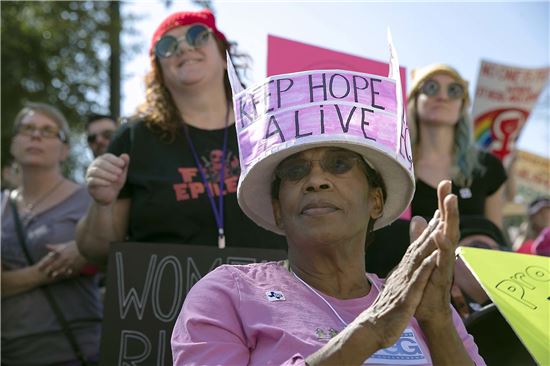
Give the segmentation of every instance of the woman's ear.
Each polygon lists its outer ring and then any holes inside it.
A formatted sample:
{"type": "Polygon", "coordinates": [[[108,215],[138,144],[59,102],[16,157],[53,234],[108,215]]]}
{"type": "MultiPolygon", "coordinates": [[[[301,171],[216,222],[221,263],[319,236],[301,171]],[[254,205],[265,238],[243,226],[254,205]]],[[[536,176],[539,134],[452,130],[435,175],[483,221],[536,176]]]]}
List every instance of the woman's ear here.
{"type": "Polygon", "coordinates": [[[284,227],[281,217],[281,209],[280,204],[278,199],[272,199],[272,208],[275,221],[277,227],[281,229],[285,228],[284,227]]]}
{"type": "Polygon", "coordinates": [[[370,211],[370,217],[373,219],[379,219],[383,214],[384,201],[382,189],[379,187],[375,187],[370,189],[369,193],[368,193],[371,204],[370,211]]]}

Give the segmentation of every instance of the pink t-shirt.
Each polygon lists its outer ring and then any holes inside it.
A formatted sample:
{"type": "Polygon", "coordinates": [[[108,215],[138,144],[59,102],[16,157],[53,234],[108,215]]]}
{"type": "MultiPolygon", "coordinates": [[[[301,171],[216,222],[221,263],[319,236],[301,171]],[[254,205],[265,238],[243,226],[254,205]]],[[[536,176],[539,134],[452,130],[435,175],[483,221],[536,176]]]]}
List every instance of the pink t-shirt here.
{"type": "MultiPolygon", "coordinates": [[[[338,316],[346,323],[350,323],[375,300],[383,281],[374,275],[367,274],[372,285],[370,293],[360,298],[344,300],[313,292],[278,262],[270,262],[247,265],[223,265],[208,274],[193,287],[186,298],[172,334],[172,349],[174,365],[305,365],[305,358],[322,347],[345,326],[338,316]],[[318,296],[320,295],[331,305],[334,311],[318,296]]],[[[393,364],[404,365],[431,365],[430,354],[422,332],[416,320],[412,319],[395,346],[376,352],[364,364],[381,365],[393,364]]],[[[453,309],[453,318],[456,329],[473,361],[478,365],[484,365],[472,337],[468,335],[460,318],[453,309]]]]}

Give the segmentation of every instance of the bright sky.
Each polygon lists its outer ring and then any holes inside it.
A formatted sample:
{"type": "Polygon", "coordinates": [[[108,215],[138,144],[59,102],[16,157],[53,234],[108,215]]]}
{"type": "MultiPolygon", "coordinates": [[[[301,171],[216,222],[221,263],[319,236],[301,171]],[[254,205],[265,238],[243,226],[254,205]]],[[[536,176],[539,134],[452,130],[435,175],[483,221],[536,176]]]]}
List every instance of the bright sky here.
{"type": "MultiPolygon", "coordinates": [[[[470,2],[454,3],[401,1],[380,3],[361,1],[214,1],[218,27],[231,40],[237,41],[241,50],[251,55],[254,62],[249,82],[260,81],[266,74],[267,35],[270,34],[342,52],[387,62],[389,56],[385,30],[390,26],[401,65],[407,68],[408,74],[411,69],[435,62],[447,63],[457,68],[470,83],[470,93],[474,92],[481,59],[522,67],[542,67],[550,65],[550,1],[524,2],[470,2]]],[[[137,106],[144,98],[143,78],[149,67],[147,53],[151,37],[158,24],[172,12],[198,8],[189,1],[173,1],[171,8],[165,8],[163,0],[125,2],[122,9],[123,14],[130,12],[142,17],[133,27],[139,32],[130,37],[143,45],[142,50],[129,62],[124,64],[125,81],[123,87],[122,115],[132,114],[137,106]]],[[[520,149],[527,150],[550,158],[550,88],[547,84],[523,131],[518,144],[520,149]]]]}

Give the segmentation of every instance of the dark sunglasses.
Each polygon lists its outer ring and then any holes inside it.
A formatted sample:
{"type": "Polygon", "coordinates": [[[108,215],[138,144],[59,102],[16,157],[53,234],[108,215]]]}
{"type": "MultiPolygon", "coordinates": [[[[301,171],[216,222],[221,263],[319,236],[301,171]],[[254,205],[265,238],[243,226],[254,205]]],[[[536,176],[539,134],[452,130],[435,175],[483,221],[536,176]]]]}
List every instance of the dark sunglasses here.
{"type": "Polygon", "coordinates": [[[283,180],[296,182],[306,177],[311,171],[313,161],[318,161],[323,171],[327,172],[333,175],[340,175],[349,172],[361,158],[357,155],[351,152],[341,151],[336,151],[334,152],[328,152],[319,160],[308,160],[300,158],[290,157],[280,163],[275,172],[275,175],[283,181],[283,180]]]}
{"type": "MultiPolygon", "coordinates": [[[[436,96],[439,92],[441,85],[435,80],[429,80],[424,82],[420,89],[420,93],[424,94],[431,97],[436,96]]],[[[464,97],[465,92],[463,86],[457,82],[453,82],[448,85],[447,90],[447,95],[449,99],[460,99],[464,97]]]]}
{"type": "Polygon", "coordinates": [[[180,44],[184,39],[191,48],[200,48],[205,45],[212,30],[205,26],[200,24],[195,24],[189,28],[184,36],[177,38],[171,35],[165,35],[155,44],[155,56],[162,58],[166,58],[170,57],[178,52],[180,44]]]}
{"type": "Polygon", "coordinates": [[[67,142],[67,137],[65,132],[56,127],[51,126],[47,126],[40,128],[32,124],[20,124],[17,128],[16,133],[27,136],[34,136],[36,132],[40,137],[45,138],[59,138],[63,142],[67,142]]]}
{"type": "Polygon", "coordinates": [[[87,135],[87,142],[91,144],[91,143],[95,143],[98,137],[98,135],[101,135],[102,138],[106,140],[110,140],[114,132],[113,130],[105,130],[95,134],[91,134],[87,135]]]}

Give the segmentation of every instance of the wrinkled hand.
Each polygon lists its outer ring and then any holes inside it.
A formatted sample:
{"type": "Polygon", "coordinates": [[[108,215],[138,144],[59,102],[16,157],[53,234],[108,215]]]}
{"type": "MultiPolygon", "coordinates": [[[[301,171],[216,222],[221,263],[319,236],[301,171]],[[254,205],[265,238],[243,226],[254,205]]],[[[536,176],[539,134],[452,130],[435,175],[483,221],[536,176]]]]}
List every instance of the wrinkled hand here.
{"type": "Polygon", "coordinates": [[[49,278],[53,280],[68,278],[79,275],[80,271],[86,263],[85,258],[81,256],[74,240],[69,242],[60,244],[48,244],[47,247],[50,252],[37,263],[39,271],[45,274],[49,278]]]}
{"type": "Polygon", "coordinates": [[[371,307],[362,313],[357,319],[374,331],[378,338],[379,348],[387,348],[396,342],[415,313],[424,295],[425,289],[436,265],[437,255],[436,247],[432,243],[432,232],[438,224],[438,214],[437,212],[427,229],[410,245],[401,262],[393,271],[386,281],[384,287],[371,307]]]}
{"type": "Polygon", "coordinates": [[[129,155],[123,154],[118,157],[112,154],[107,153],[96,158],[91,164],[87,170],[86,175],[86,182],[89,193],[98,204],[106,206],[112,204],[116,199],[126,180],[129,162],[129,155]]]}
{"type": "MultiPolygon", "coordinates": [[[[455,257],[455,250],[458,244],[459,236],[459,219],[457,197],[450,193],[452,186],[450,181],[442,181],[438,187],[439,222],[433,231],[429,235],[428,250],[436,250],[437,256],[436,265],[424,290],[422,300],[416,310],[415,317],[420,323],[431,324],[440,324],[451,315],[450,302],[451,289],[453,277],[455,257]]],[[[414,240],[429,231],[426,226],[425,220],[415,218],[411,223],[411,239],[414,240]]]]}

